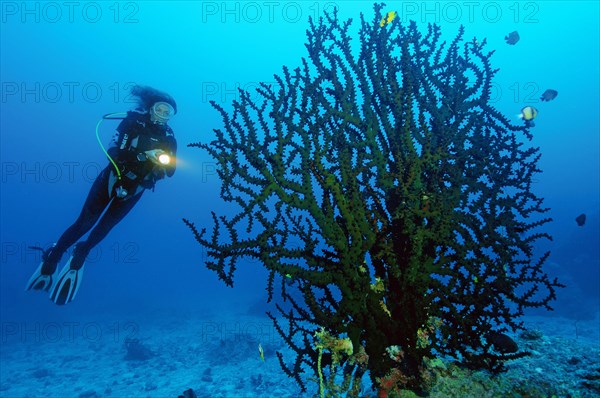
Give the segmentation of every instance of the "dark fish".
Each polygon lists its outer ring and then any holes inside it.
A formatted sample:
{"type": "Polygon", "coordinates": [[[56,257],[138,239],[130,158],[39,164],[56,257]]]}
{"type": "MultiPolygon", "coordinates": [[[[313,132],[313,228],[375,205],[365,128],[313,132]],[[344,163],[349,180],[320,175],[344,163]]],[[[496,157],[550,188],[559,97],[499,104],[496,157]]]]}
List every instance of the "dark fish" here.
{"type": "Polygon", "coordinates": [[[506,42],[511,45],[512,45],[516,44],[519,40],[520,39],[519,35],[517,31],[513,31],[506,36],[505,37],[506,42]]]}
{"type": "Polygon", "coordinates": [[[580,214],[575,220],[578,226],[582,226],[584,225],[586,220],[586,215],[584,214],[580,214]]]}
{"type": "Polygon", "coordinates": [[[505,334],[496,332],[492,332],[487,335],[487,339],[492,345],[495,350],[503,354],[514,353],[518,351],[518,346],[514,340],[505,334]]]}
{"type": "Polygon", "coordinates": [[[178,398],[197,398],[197,396],[193,389],[189,388],[191,389],[186,390],[181,396],[180,394],[178,398]]]}
{"type": "Polygon", "coordinates": [[[541,101],[550,101],[556,98],[558,94],[559,93],[555,90],[551,89],[547,89],[542,95],[540,98],[541,101]]]}

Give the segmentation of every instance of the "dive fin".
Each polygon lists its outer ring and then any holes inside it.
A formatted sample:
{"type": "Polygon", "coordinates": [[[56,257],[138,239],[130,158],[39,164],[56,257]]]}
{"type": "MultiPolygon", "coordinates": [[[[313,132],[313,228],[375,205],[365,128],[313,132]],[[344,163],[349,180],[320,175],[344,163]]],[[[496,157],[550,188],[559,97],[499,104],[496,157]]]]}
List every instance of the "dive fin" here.
{"type": "Polygon", "coordinates": [[[50,296],[50,299],[55,303],[59,305],[63,305],[73,301],[81,283],[84,265],[83,265],[78,269],[71,269],[71,262],[73,258],[72,256],[62,270],[56,284],[52,289],[50,296]]]}
{"type": "Polygon", "coordinates": [[[43,260],[37,269],[33,274],[27,283],[26,287],[26,291],[31,290],[42,290],[47,291],[51,288],[52,284],[52,275],[46,275],[42,274],[42,268],[44,263],[43,260]]]}
{"type": "Polygon", "coordinates": [[[26,286],[26,290],[41,290],[48,291],[52,286],[53,278],[56,268],[56,263],[50,261],[49,257],[56,245],[54,243],[50,248],[46,249],[38,246],[29,246],[30,249],[42,251],[42,260],[39,266],[29,280],[26,286]]]}

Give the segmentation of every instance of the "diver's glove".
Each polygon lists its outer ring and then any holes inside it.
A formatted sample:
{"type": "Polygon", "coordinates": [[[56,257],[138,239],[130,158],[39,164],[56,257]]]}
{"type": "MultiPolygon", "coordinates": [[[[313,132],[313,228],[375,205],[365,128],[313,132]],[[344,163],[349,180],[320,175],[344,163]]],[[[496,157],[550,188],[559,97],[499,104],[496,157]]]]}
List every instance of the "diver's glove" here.
{"type": "Polygon", "coordinates": [[[168,166],[171,162],[171,157],[164,150],[158,149],[149,150],[139,154],[137,159],[140,161],[150,160],[157,165],[162,166],[168,166]]]}

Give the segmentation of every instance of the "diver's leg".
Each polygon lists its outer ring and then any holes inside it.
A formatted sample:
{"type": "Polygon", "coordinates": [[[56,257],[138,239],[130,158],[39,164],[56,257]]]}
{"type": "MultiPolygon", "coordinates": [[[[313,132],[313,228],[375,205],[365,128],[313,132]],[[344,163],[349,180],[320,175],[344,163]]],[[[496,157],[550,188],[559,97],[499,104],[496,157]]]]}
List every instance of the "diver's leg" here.
{"type": "Polygon", "coordinates": [[[100,216],[111,200],[108,191],[109,178],[111,171],[110,166],[104,169],[96,179],[92,186],[78,218],[62,235],[54,246],[50,249],[42,266],[42,273],[48,275],[53,274],[56,269],[58,263],[66,250],[70,247],[94,226],[100,216]]]}
{"type": "MultiPolygon", "coordinates": [[[[41,263],[29,280],[26,286],[26,290],[43,290],[48,291],[53,285],[53,276],[56,270],[58,263],[66,250],[93,226],[108,204],[110,199],[108,192],[108,187],[110,172],[110,168],[106,167],[96,179],[91,188],[82,210],[77,220],[62,235],[56,244],[51,248],[43,251],[41,263]]],[[[54,284],[54,288],[51,297],[56,296],[55,291],[62,291],[66,285],[72,293],[69,300],[73,298],[76,291],[71,286],[70,280],[60,273],[58,283],[54,284]]],[[[54,297],[53,301],[60,303],[60,299],[54,297]]]]}
{"type": "Polygon", "coordinates": [[[126,200],[122,200],[117,198],[112,199],[109,204],[105,214],[101,217],[99,222],[92,230],[87,240],[78,242],[75,246],[71,257],[60,273],[56,284],[51,288],[50,299],[57,304],[62,305],[69,303],[74,299],[82,282],[83,270],[86,258],[90,250],[105,237],[108,233],[133,207],[137,202],[143,193],[141,192],[126,200]]]}
{"type": "Polygon", "coordinates": [[[105,213],[100,219],[98,223],[92,230],[86,240],[80,242],[75,245],[74,256],[71,262],[71,268],[77,269],[77,267],[81,267],[90,250],[105,238],[112,228],[116,225],[127,215],[140,199],[143,193],[143,191],[126,200],[118,199],[114,199],[108,207],[105,213]],[[78,256],[75,256],[76,251],[78,256]]]}

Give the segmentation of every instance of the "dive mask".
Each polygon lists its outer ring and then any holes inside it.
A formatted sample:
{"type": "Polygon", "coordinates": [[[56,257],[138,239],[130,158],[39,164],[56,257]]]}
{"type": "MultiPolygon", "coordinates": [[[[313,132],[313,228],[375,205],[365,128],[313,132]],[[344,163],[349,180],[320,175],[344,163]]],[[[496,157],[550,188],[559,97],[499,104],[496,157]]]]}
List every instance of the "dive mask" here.
{"type": "Polygon", "coordinates": [[[166,124],[175,113],[174,109],[169,103],[165,102],[156,102],[150,109],[151,118],[156,122],[160,124],[166,124]]]}

